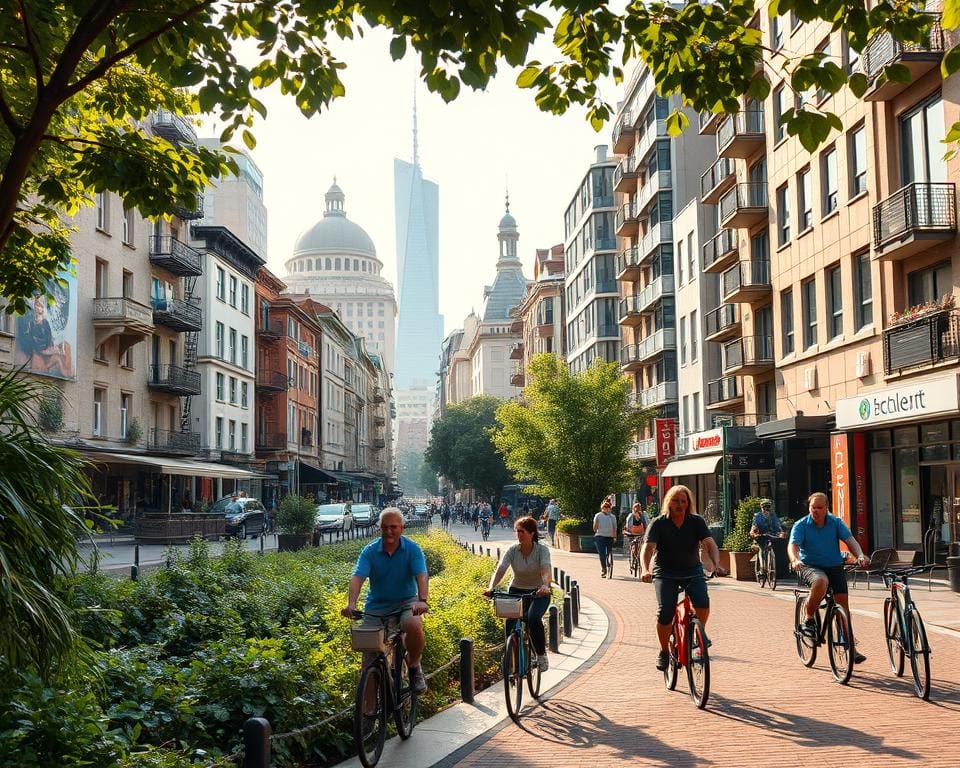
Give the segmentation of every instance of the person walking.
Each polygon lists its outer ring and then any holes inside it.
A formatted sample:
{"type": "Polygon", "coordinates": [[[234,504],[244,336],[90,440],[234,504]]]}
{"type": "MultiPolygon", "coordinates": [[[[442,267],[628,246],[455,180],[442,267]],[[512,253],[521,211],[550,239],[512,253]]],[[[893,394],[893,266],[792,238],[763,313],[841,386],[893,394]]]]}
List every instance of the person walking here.
{"type": "Polygon", "coordinates": [[[555,533],[558,522],[560,518],[560,509],[557,500],[553,497],[547,506],[544,513],[547,521],[547,528],[550,539],[551,546],[555,546],[555,533]]]}
{"type": "Polygon", "coordinates": [[[601,505],[600,510],[595,516],[593,522],[594,539],[602,570],[602,577],[607,577],[607,558],[615,540],[617,532],[617,521],[612,511],[612,505],[609,498],[605,498],[601,505]]]}

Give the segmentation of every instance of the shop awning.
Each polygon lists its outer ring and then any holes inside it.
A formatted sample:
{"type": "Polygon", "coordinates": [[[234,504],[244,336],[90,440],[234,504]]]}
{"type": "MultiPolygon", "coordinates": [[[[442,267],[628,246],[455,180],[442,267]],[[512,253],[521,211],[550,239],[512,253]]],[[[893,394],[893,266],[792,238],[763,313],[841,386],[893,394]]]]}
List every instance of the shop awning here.
{"type": "Polygon", "coordinates": [[[326,484],[337,483],[338,479],[330,472],[300,459],[299,464],[299,474],[301,480],[309,483],[326,484]]]}
{"type": "Polygon", "coordinates": [[[94,463],[123,464],[131,464],[150,468],[162,474],[191,477],[195,476],[228,479],[242,479],[269,478],[269,475],[216,463],[133,454],[88,452],[84,456],[94,463]]]}
{"type": "Polygon", "coordinates": [[[354,486],[360,486],[362,483],[361,479],[347,472],[335,471],[331,471],[330,474],[334,476],[337,482],[354,486]]]}
{"type": "Polygon", "coordinates": [[[670,461],[660,475],[664,477],[675,477],[712,474],[715,470],[722,457],[719,453],[705,456],[695,456],[677,459],[670,461]]]}
{"type": "Polygon", "coordinates": [[[798,415],[777,420],[770,421],[757,425],[756,430],[757,437],[763,439],[790,439],[812,437],[818,437],[826,440],[835,423],[835,416],[831,414],[812,416],[798,415]]]}

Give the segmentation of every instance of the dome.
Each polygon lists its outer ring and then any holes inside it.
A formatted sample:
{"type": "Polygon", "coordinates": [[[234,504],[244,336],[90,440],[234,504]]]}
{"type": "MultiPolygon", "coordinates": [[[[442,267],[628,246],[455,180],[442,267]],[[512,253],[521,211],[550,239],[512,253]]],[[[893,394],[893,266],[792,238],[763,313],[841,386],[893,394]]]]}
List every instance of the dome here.
{"type": "Polygon", "coordinates": [[[325,196],[326,207],[323,218],[300,235],[294,247],[294,256],[320,252],[357,254],[375,257],[376,251],[373,241],[363,228],[346,217],[344,206],[345,196],[335,179],[325,196]]]}
{"type": "Polygon", "coordinates": [[[507,211],[501,219],[499,225],[499,229],[512,228],[517,228],[517,223],[514,217],[507,211]]]}

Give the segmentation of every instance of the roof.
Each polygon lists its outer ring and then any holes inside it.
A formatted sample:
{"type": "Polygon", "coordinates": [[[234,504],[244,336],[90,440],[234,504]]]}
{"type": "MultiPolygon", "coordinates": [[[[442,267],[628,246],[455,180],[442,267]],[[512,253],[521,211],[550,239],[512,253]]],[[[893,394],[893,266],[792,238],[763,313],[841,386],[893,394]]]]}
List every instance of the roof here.
{"type": "Polygon", "coordinates": [[[482,313],[482,322],[491,322],[506,321],[511,319],[510,310],[521,302],[527,285],[527,281],[520,268],[499,268],[494,283],[485,291],[485,295],[482,313]]]}

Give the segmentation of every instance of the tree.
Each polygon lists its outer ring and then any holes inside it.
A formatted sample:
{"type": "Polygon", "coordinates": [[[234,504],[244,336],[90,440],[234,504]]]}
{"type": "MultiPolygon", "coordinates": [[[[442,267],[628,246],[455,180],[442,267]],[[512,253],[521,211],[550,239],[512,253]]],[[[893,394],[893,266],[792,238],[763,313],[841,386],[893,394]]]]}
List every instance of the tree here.
{"type": "Polygon", "coordinates": [[[443,475],[457,488],[473,488],[482,496],[492,499],[500,494],[504,486],[511,481],[512,476],[494,445],[492,435],[496,425],[496,412],[502,401],[494,396],[480,395],[450,406],[444,416],[433,424],[430,441],[425,456],[427,462],[437,474],[443,475]]]}
{"type": "Polygon", "coordinates": [[[424,459],[423,453],[405,449],[399,456],[398,467],[398,481],[407,496],[437,493],[437,482],[435,474],[424,459]]]}
{"type": "Polygon", "coordinates": [[[645,425],[653,415],[652,411],[628,407],[629,381],[623,377],[617,364],[596,361],[582,374],[572,375],[565,363],[552,354],[540,354],[532,358],[529,367],[529,381],[521,401],[506,402],[495,414],[500,428],[494,433],[494,444],[505,457],[507,466],[517,476],[536,481],[535,493],[557,498],[565,515],[585,521],[591,519],[605,495],[630,487],[636,468],[627,455],[634,433],[645,425]]]}
{"type": "Polygon", "coordinates": [[[420,469],[418,477],[420,486],[430,495],[435,496],[439,495],[439,488],[436,474],[428,462],[427,463],[421,455],[420,469]]]}

